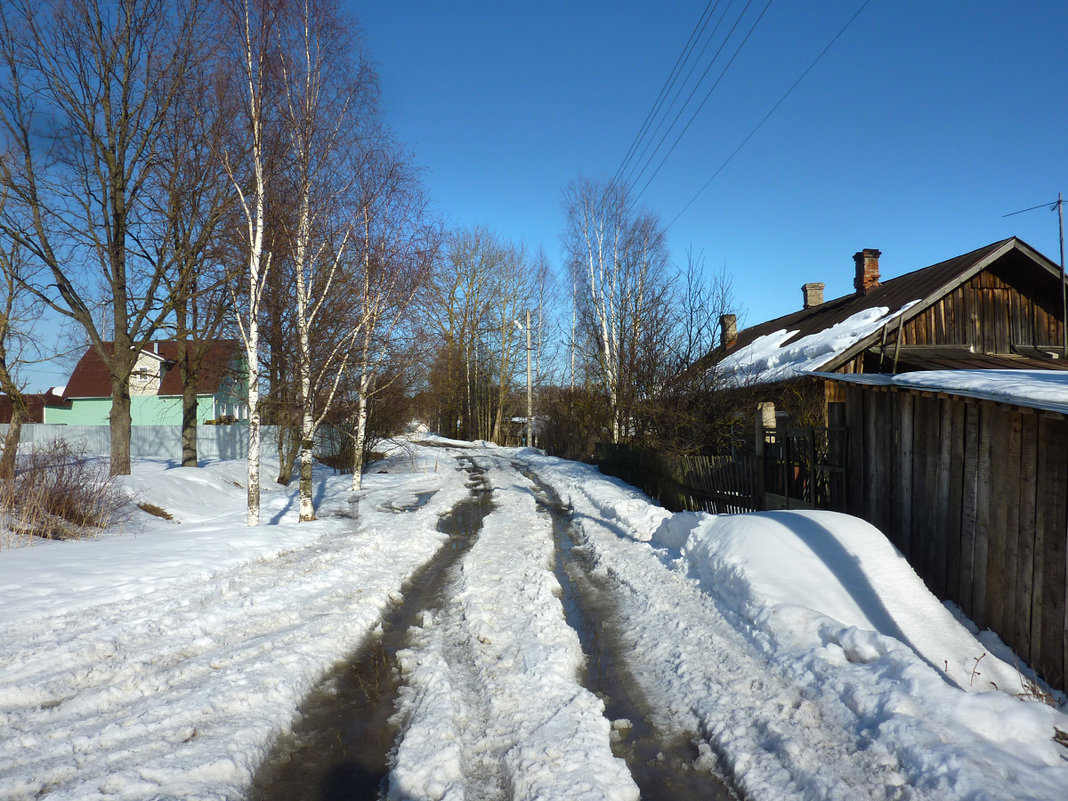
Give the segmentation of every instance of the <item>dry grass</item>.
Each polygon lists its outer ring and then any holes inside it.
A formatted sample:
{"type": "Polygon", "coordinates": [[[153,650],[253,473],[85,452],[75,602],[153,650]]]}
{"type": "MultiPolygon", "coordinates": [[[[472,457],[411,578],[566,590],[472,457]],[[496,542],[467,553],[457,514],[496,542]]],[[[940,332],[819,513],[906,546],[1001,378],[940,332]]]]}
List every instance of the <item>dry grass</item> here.
{"type": "Polygon", "coordinates": [[[173,520],[174,516],[160,506],[146,502],[139,502],[137,505],[141,510],[160,518],[168,520],[173,520]]]}
{"type": "Polygon", "coordinates": [[[41,448],[37,448],[21,461],[15,478],[0,485],[0,506],[6,514],[6,527],[17,537],[29,536],[50,539],[66,539],[85,538],[96,532],[127,520],[130,512],[129,499],[121,485],[110,475],[105,461],[90,458],[66,441],[58,439],[41,448]]]}
{"type": "MultiPolygon", "coordinates": [[[[1022,690],[1014,695],[1020,699],[1033,702],[1038,702],[1056,708],[1060,707],[1057,699],[1039,682],[1037,675],[1027,676],[1021,668],[1019,663],[1014,659],[1014,664],[1020,679],[1022,690]]],[[[1068,741],[1061,744],[1068,745],[1068,741]]]]}

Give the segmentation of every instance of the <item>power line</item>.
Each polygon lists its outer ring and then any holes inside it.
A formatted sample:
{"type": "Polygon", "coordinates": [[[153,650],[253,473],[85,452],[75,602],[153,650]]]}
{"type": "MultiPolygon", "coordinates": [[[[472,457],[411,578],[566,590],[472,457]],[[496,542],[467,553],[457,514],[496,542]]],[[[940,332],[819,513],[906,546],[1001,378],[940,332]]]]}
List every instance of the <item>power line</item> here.
{"type": "Polygon", "coordinates": [[[1018,211],[1002,215],[1002,218],[1013,216],[1029,211],[1041,208],[1047,208],[1052,211],[1058,208],[1062,201],[1060,199],[1034,206],[1018,211]]]}
{"type": "MultiPolygon", "coordinates": [[[[645,157],[678,100],[708,48],[714,40],[733,4],[733,0],[729,0],[711,32],[706,38],[699,54],[694,58],[686,75],[679,84],[667,107],[663,109],[663,115],[649,135],[648,141],[637,156],[634,164],[620,175],[621,180],[626,186],[634,182],[627,175],[632,174],[637,163],[647,162],[654,156],[645,157]]],[[[691,100],[717,59],[723,48],[723,44],[713,56],[712,60],[698,79],[671,122],[653,151],[654,155],[691,100]]],[[[702,34],[711,18],[710,14],[702,26],[702,34]]],[[[645,170],[644,165],[638,176],[645,170]]]]}
{"type": "Polygon", "coordinates": [[[720,0],[709,0],[691,32],[690,36],[646,117],[612,179],[613,184],[618,180],[639,145],[652,121],[655,117],[675,82],[682,67],[688,58],[707,24],[707,19],[715,10],[713,3],[718,7],[720,0]]]}
{"type": "MultiPolygon", "coordinates": [[[[651,182],[655,178],[677,146],[727,72],[743,48],[770,7],[773,0],[769,0],[735,51],[731,58],[688,121],[654,171],[646,181],[636,198],[640,198],[651,182]]],[[[728,36],[732,35],[741,19],[741,15],[728,36]]],[[[652,156],[646,166],[651,162],[652,156]]],[[[748,9],[749,3],[745,8],[748,9]]]]}
{"type": "Polygon", "coordinates": [[[871,1],[865,0],[859,8],[806,68],[777,102],[772,107],[704,184],[691,198],[677,215],[671,221],[666,227],[670,228],[705,190],[767,121],[844,33],[871,1]]]}

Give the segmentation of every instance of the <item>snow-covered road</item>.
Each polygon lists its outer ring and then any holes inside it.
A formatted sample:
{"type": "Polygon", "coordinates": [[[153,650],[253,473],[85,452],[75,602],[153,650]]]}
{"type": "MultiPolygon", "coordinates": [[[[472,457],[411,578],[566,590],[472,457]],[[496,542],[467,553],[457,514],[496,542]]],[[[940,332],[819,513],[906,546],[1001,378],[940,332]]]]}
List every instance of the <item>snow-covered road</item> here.
{"type": "Polygon", "coordinates": [[[1022,679],[988,635],[979,640],[930,594],[878,532],[854,518],[822,513],[775,513],[726,517],[668,513],[588,466],[548,458],[539,453],[440,442],[396,452],[353,499],[345,477],[317,474],[321,520],[297,525],[293,493],[280,487],[265,495],[265,526],[253,531],[243,526],[242,464],[223,462],[196,471],[141,461],[129,487],[177,516],[179,523],[141,517],[137,530],[80,543],[52,543],[0,553],[0,799],[239,799],[278,735],[290,729],[300,701],[329,668],[365,643],[404,585],[446,542],[436,522],[468,494],[459,457],[481,469],[493,492],[493,506],[476,541],[451,573],[445,602],[422,613],[399,657],[402,682],[388,796],[400,799],[635,799],[639,789],[611,747],[612,730],[601,699],[581,685],[583,648],[567,622],[554,566],[553,522],[535,501],[541,484],[570,506],[571,532],[598,592],[610,599],[619,661],[642,692],[654,729],[667,740],[689,739],[695,746],[692,770],[718,770],[747,799],[1062,799],[1068,796],[1068,752],[1053,736],[1068,729],[1064,709],[1018,698],[1022,679]]]}

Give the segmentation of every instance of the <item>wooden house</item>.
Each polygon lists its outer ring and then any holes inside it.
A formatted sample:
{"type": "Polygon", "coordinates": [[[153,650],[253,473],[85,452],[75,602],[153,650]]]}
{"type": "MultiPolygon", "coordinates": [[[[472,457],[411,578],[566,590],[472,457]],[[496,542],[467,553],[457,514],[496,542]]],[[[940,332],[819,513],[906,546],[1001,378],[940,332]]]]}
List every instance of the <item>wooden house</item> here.
{"type": "MultiPolygon", "coordinates": [[[[879,250],[866,249],[855,254],[855,293],[824,303],[820,284],[805,284],[805,309],[736,333],[725,320],[724,342],[711,361],[723,383],[748,389],[747,397],[784,404],[796,421],[804,417],[788,404],[810,410],[805,425],[826,425],[821,441],[810,427],[798,441],[808,445],[788,453],[795,434],[782,429],[758,436],[757,492],[761,509],[774,505],[831,507],[864,518],[882,530],[938,596],[956,602],[977,624],[994,630],[1055,687],[1068,690],[1068,354],[1065,349],[1065,280],[1058,266],[1023,242],[1013,237],[887,281],[879,277],[879,250]]],[[[776,428],[765,404],[765,426],[776,428]]]]}
{"type": "MultiPolygon", "coordinates": [[[[44,423],[45,407],[58,407],[63,408],[68,405],[63,399],[61,393],[57,393],[53,387],[44,393],[24,393],[22,397],[26,406],[27,414],[24,423],[44,423]]],[[[11,397],[6,394],[0,394],[0,424],[10,424],[13,413],[13,405],[11,397]]]]}
{"type": "Polygon", "coordinates": [[[804,284],[802,310],[735,332],[732,318],[722,320],[722,343],[707,362],[727,386],[764,386],[769,399],[776,396],[775,385],[804,379],[804,390],[791,393],[832,413],[843,392],[839,384],[812,376],[817,373],[891,373],[952,369],[1068,369],[1065,346],[1063,277],[1058,266],[1021,240],[1011,238],[885,281],[881,280],[878,249],[865,249],[855,254],[854,293],[824,302],[821,283],[804,284]]]}

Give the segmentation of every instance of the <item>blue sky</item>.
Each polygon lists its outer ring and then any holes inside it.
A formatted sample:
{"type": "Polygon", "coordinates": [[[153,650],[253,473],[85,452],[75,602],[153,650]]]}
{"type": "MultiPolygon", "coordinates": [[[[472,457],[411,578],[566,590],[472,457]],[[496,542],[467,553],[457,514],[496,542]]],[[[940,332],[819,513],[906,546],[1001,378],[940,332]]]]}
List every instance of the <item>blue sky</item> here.
{"type": "MultiPolygon", "coordinates": [[[[1015,234],[1058,261],[1057,215],[1042,209],[1006,219],[1001,215],[1068,195],[1068,55],[1068,3],[873,0],[753,138],[668,231],[672,254],[680,264],[690,246],[713,268],[726,267],[749,325],[800,308],[802,283],[823,280],[829,298],[852,292],[853,253],[866,246],[882,249],[882,275],[892,277],[1015,234]]],[[[559,266],[563,186],[579,173],[601,178],[614,174],[706,5],[706,1],[484,3],[455,0],[448,2],[355,2],[351,4],[380,73],[384,116],[424,168],[429,195],[453,226],[481,224],[545,252],[559,266]]],[[[640,200],[670,222],[862,5],[864,0],[774,0],[688,132],[640,200]]],[[[745,29],[767,0],[755,0],[740,29],[745,29]]],[[[744,4],[739,0],[726,16],[731,21],[744,4]]]]}
{"type": "MultiPolygon", "coordinates": [[[[1057,216],[1044,208],[1005,219],[1002,215],[1068,195],[1068,54],[1068,3],[1047,1],[1012,4],[982,0],[870,0],[850,27],[722,172],[680,217],[683,208],[862,5],[864,0],[775,0],[641,201],[668,223],[672,255],[682,265],[687,247],[703,254],[707,266],[730,273],[744,324],[753,324],[800,308],[802,283],[822,280],[829,299],[852,291],[853,253],[866,246],[882,249],[881,272],[889,278],[1015,234],[1058,261],[1057,216]]],[[[430,199],[451,226],[485,225],[510,239],[543,248],[554,266],[561,266],[562,189],[575,176],[608,177],[615,173],[706,5],[706,0],[535,3],[388,0],[348,3],[380,75],[384,118],[421,164],[430,199]]],[[[32,377],[31,390],[65,382],[66,367],[32,377]]],[[[768,0],[754,0],[739,30],[745,30],[768,0]]],[[[745,2],[734,0],[725,19],[733,20],[745,2]]]]}

